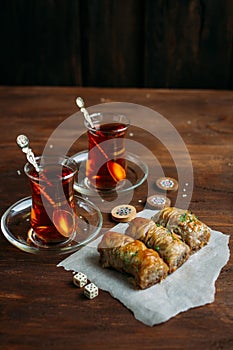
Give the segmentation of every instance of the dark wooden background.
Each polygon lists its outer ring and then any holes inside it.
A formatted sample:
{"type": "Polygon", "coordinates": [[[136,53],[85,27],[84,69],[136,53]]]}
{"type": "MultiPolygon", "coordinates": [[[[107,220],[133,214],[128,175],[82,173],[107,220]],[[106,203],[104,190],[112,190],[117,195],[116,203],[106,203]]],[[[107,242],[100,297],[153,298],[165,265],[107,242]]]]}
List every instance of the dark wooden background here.
{"type": "Polygon", "coordinates": [[[87,86],[125,87],[186,88],[232,89],[233,65],[233,0],[228,0],[0,0],[0,41],[1,45],[0,64],[0,85],[64,85],[87,86]]]}

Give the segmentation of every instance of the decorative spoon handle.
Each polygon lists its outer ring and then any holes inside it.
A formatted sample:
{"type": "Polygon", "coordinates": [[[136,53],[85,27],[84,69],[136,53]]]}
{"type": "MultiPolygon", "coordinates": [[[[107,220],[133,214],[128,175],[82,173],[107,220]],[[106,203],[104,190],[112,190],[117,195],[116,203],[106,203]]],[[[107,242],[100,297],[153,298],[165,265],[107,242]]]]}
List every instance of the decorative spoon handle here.
{"type": "Polygon", "coordinates": [[[23,135],[19,135],[16,140],[17,145],[19,146],[26,155],[28,162],[33,165],[36,171],[39,172],[40,170],[37,163],[35,159],[34,153],[33,153],[31,148],[29,148],[29,140],[27,136],[23,135]]]}
{"type": "Polygon", "coordinates": [[[90,116],[87,110],[84,106],[84,102],[82,98],[81,97],[77,97],[76,102],[77,106],[81,109],[80,110],[84,115],[84,117],[91,126],[91,128],[94,128],[94,125],[90,116]]]}

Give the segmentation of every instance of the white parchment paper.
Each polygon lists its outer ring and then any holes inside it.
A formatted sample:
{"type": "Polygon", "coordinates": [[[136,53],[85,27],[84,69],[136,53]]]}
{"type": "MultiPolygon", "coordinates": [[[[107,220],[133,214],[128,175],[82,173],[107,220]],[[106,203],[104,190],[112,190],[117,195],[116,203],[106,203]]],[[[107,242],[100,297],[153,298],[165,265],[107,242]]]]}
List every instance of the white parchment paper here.
{"type": "MultiPolygon", "coordinates": [[[[109,269],[103,269],[99,264],[99,254],[96,248],[101,238],[99,238],[59,263],[57,267],[63,267],[67,270],[71,270],[76,272],[80,271],[86,274],[89,280],[97,285],[101,289],[109,292],[113,297],[118,299],[129,309],[134,313],[135,318],[147,325],[152,326],[166,321],[179,313],[195,307],[214,302],[215,290],[215,282],[222,268],[228,261],[230,254],[228,245],[229,241],[229,236],[217,231],[211,230],[211,238],[208,244],[203,248],[194,254],[176,271],[160,283],[153,286],[145,290],[135,290],[125,275],[109,269]]],[[[129,224],[119,224],[110,230],[124,233],[129,224]]],[[[145,210],[136,215],[147,218],[150,218],[156,211],[145,210]]]]}

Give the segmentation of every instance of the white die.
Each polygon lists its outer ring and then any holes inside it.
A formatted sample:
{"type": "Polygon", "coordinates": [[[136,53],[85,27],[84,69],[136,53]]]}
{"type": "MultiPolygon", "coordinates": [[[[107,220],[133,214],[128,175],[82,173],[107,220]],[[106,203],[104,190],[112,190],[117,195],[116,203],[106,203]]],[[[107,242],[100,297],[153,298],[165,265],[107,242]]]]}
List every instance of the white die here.
{"type": "Polygon", "coordinates": [[[89,283],[89,284],[85,286],[84,290],[84,294],[87,298],[92,299],[96,297],[97,295],[98,297],[98,287],[93,283],[89,283]]]}
{"type": "Polygon", "coordinates": [[[77,286],[81,288],[82,287],[86,285],[87,281],[87,277],[84,273],[80,272],[76,273],[73,277],[73,283],[77,286]]]}

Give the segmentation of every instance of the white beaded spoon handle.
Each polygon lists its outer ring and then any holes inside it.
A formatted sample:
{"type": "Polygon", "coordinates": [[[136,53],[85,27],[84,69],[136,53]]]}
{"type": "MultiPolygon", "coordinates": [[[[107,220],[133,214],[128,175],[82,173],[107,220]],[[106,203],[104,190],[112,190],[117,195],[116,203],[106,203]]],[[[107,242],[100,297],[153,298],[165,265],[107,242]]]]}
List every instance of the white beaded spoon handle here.
{"type": "Polygon", "coordinates": [[[33,153],[31,148],[29,148],[29,140],[27,136],[23,135],[19,135],[16,140],[17,145],[19,146],[26,155],[26,157],[29,163],[33,165],[36,171],[39,172],[40,170],[38,165],[35,159],[34,153],[33,153]]]}
{"type": "Polygon", "coordinates": [[[94,128],[94,125],[90,116],[87,110],[84,106],[84,102],[82,98],[81,97],[77,97],[76,99],[76,103],[78,107],[79,107],[81,112],[83,113],[84,117],[89,124],[90,124],[92,129],[94,128]]]}

